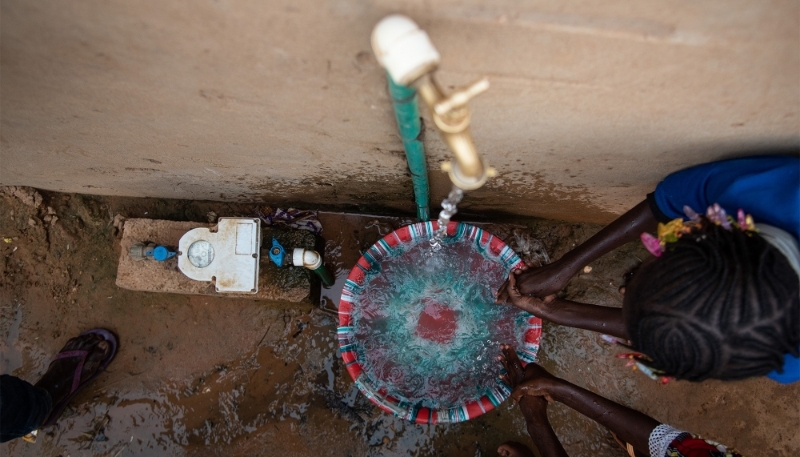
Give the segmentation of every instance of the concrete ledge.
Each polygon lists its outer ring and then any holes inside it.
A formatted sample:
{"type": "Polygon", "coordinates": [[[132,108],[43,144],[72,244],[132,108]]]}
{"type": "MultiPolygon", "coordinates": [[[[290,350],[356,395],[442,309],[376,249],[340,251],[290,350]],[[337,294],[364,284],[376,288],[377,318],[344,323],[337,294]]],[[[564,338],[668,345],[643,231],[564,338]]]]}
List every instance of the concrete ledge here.
{"type": "MultiPolygon", "coordinates": [[[[259,288],[257,294],[217,293],[212,283],[192,280],[185,276],[178,268],[176,258],[163,262],[147,260],[143,261],[134,261],[128,256],[130,246],[137,242],[151,242],[176,248],[180,237],[189,230],[200,227],[210,227],[216,224],[145,219],[127,219],[124,224],[122,232],[121,251],[118,267],[116,285],[121,288],[138,291],[204,295],[295,302],[310,302],[311,290],[310,272],[302,268],[290,267],[278,268],[266,256],[262,255],[259,271],[259,288]]],[[[280,230],[267,227],[262,229],[262,247],[271,245],[272,237],[276,238],[288,251],[295,247],[315,249],[315,236],[309,232],[280,230]]]]}

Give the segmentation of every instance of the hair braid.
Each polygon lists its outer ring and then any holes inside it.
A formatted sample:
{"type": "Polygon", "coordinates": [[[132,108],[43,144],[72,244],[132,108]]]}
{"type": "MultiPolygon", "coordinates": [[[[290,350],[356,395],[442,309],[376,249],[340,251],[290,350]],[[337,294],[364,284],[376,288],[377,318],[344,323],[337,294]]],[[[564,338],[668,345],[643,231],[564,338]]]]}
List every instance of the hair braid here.
{"type": "Polygon", "coordinates": [[[670,244],[662,256],[641,269],[632,280],[625,297],[626,324],[634,347],[652,358],[651,366],[670,376],[695,381],[711,378],[731,380],[763,375],[782,367],[784,353],[798,355],[800,342],[800,279],[785,257],[759,235],[735,230],[728,231],[712,223],[706,223],[670,244]]]}

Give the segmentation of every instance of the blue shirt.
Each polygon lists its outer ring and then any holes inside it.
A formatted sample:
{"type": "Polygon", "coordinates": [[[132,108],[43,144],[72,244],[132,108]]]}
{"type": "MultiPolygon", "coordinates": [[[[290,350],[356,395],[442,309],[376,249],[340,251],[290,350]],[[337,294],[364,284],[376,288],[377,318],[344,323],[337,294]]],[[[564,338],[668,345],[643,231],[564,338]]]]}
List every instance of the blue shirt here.
{"type": "MultiPolygon", "coordinates": [[[[717,203],[729,214],[734,216],[739,208],[752,215],[756,223],[761,222],[780,228],[800,240],[800,158],[789,156],[762,156],[727,160],[700,165],[671,174],[658,184],[654,193],[648,196],[651,208],[658,219],[665,222],[677,218],[685,218],[683,210],[684,204],[702,215],[708,206],[717,203]]],[[[767,377],[782,383],[790,383],[800,380],[800,358],[785,354],[783,372],[772,371],[767,377]]]]}

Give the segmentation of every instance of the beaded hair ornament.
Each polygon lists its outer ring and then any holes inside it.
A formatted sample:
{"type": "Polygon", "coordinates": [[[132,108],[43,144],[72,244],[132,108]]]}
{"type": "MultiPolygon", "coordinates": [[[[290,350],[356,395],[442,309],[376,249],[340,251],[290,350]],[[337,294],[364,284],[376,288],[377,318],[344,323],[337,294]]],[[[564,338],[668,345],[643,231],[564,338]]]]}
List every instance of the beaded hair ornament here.
{"type": "MultiPolygon", "coordinates": [[[[682,236],[703,225],[704,219],[688,206],[684,206],[683,211],[689,220],[685,221],[681,218],[677,218],[665,224],[659,222],[657,231],[658,237],[645,232],[640,235],[640,239],[649,252],[659,258],[665,250],[667,244],[676,242],[682,236]]],[[[707,208],[705,219],[729,231],[735,229],[747,232],[757,232],[756,228],[751,215],[745,214],[742,208],[738,210],[736,219],[729,215],[716,203],[707,208]]]]}
{"type": "MultiPolygon", "coordinates": [[[[757,232],[752,216],[744,213],[742,209],[738,209],[736,219],[728,215],[720,205],[715,203],[706,209],[705,219],[688,206],[682,208],[689,221],[685,221],[681,218],[677,218],[665,224],[659,222],[656,237],[648,233],[641,233],[640,239],[649,252],[659,258],[665,252],[667,244],[676,242],[684,235],[708,222],[713,223],[728,231],[736,229],[746,232],[757,232]]],[[[636,352],[618,354],[616,358],[627,359],[626,365],[635,371],[639,371],[646,375],[650,378],[665,384],[672,378],[667,376],[664,372],[650,367],[648,362],[652,362],[651,358],[644,354],[636,352]]],[[[602,339],[608,343],[617,344],[630,348],[626,342],[610,335],[602,335],[602,339]]]]}
{"type": "MultiPolygon", "coordinates": [[[[647,355],[638,352],[618,353],[615,358],[623,359],[627,359],[626,366],[630,368],[634,371],[638,371],[646,375],[651,379],[658,381],[662,384],[666,384],[673,378],[666,376],[664,372],[650,367],[646,362],[653,362],[647,355]]],[[[617,344],[632,350],[629,342],[610,335],[602,334],[601,339],[605,342],[612,344],[617,344]]]]}

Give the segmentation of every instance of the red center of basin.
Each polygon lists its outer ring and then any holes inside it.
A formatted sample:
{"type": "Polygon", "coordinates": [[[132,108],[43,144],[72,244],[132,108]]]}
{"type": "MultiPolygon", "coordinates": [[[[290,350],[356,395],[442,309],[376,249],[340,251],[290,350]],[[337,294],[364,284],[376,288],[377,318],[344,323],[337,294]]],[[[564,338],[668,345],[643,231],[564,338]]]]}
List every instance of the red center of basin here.
{"type": "Polygon", "coordinates": [[[456,316],[454,311],[450,308],[435,302],[426,300],[426,305],[419,318],[416,330],[416,334],[420,337],[441,344],[449,343],[453,339],[456,329],[456,316]]]}

